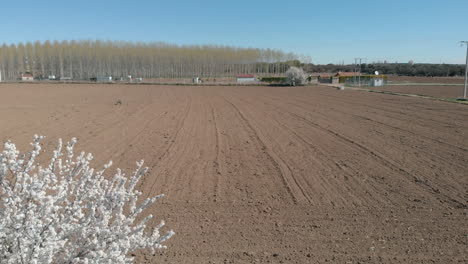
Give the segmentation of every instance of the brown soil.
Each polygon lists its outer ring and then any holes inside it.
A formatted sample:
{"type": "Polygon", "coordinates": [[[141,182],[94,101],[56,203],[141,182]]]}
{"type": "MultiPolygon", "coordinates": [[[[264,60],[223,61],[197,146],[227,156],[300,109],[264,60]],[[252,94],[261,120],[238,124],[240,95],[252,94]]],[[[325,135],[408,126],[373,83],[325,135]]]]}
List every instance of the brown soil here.
{"type": "Polygon", "coordinates": [[[178,233],[167,244],[169,248],[164,251],[136,253],[137,263],[426,263],[467,263],[467,221],[468,107],[464,105],[414,98],[345,90],[341,91],[325,87],[239,87],[94,85],[0,84],[0,140],[12,139],[24,151],[34,132],[48,136],[44,143],[45,150],[52,149],[58,137],[79,137],[78,149],[94,152],[96,167],[111,158],[118,167],[131,171],[135,161],[143,158],[152,171],[141,181],[140,188],[146,196],[164,193],[168,196],[152,208],[157,218],[161,218],[178,233]]]}
{"type": "Polygon", "coordinates": [[[393,92],[412,94],[429,96],[441,98],[455,98],[462,97],[464,88],[462,85],[441,86],[423,85],[419,86],[413,85],[389,85],[381,88],[375,87],[371,89],[375,90],[379,90],[393,92]]]}
{"type": "Polygon", "coordinates": [[[455,84],[463,84],[465,78],[461,77],[427,77],[405,76],[400,76],[390,75],[388,76],[388,80],[389,82],[398,83],[434,83],[455,84]]]}

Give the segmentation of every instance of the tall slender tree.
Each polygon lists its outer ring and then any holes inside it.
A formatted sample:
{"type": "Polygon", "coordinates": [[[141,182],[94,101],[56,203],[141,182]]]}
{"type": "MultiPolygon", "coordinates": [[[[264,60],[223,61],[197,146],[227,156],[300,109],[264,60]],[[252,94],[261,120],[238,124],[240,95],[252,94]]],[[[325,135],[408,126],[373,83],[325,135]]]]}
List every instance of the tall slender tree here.
{"type": "Polygon", "coordinates": [[[243,73],[249,73],[261,75],[275,75],[284,74],[289,67],[288,61],[299,59],[296,54],[268,49],[243,48],[209,45],[176,45],[159,42],[148,43],[117,41],[88,40],[68,41],[59,41],[31,42],[8,45],[4,44],[0,46],[0,67],[4,79],[17,79],[22,72],[30,71],[37,77],[46,77],[51,74],[60,77],[70,77],[80,80],[87,80],[92,77],[107,75],[118,77],[124,77],[131,75],[135,77],[156,78],[218,77],[225,77],[243,73]]]}

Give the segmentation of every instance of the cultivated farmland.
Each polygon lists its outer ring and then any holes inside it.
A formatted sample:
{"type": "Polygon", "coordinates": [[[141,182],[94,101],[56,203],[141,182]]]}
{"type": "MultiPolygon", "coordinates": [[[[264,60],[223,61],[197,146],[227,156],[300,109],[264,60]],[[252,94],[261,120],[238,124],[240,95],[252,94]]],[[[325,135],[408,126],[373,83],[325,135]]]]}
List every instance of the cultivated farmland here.
{"type": "Polygon", "coordinates": [[[96,168],[111,158],[116,166],[130,172],[137,160],[144,159],[151,170],[140,182],[139,189],[147,196],[164,193],[166,198],[152,208],[157,219],[165,219],[168,226],[177,233],[167,244],[169,249],[156,252],[135,252],[138,263],[289,263],[428,263],[462,263],[466,261],[466,237],[468,230],[466,219],[468,180],[467,175],[468,153],[468,105],[348,90],[341,91],[326,87],[278,87],[61,84],[17,84],[0,84],[0,140],[12,139],[24,151],[35,133],[47,135],[43,148],[47,151],[56,146],[57,137],[78,137],[77,150],[92,151],[96,168]]]}
{"type": "Polygon", "coordinates": [[[371,89],[375,90],[400,93],[420,95],[433,97],[438,98],[462,98],[464,89],[463,85],[389,85],[382,87],[375,87],[371,89]]]}
{"type": "Polygon", "coordinates": [[[441,84],[463,84],[464,82],[464,78],[462,77],[428,77],[406,76],[401,76],[389,75],[389,82],[395,84],[401,84],[403,85],[409,83],[424,83],[428,84],[432,83],[441,84]]]}
{"type": "Polygon", "coordinates": [[[388,86],[380,87],[375,87],[374,90],[411,94],[429,96],[439,98],[459,98],[463,96],[464,86],[463,88],[464,78],[462,77],[421,77],[399,76],[389,76],[388,86]]]}

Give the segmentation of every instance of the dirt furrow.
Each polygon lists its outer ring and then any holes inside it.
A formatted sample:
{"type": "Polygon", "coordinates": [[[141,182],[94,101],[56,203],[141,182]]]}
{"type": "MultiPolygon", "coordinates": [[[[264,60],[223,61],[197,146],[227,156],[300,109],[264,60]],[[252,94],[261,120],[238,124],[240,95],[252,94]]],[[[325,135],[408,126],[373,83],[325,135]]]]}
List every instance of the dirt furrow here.
{"type": "Polygon", "coordinates": [[[264,142],[256,131],[248,121],[239,109],[233,103],[226,99],[226,102],[230,104],[234,108],[246,127],[248,128],[251,133],[251,138],[260,144],[262,149],[276,169],[277,173],[281,178],[284,185],[294,202],[297,203],[300,198],[298,198],[296,193],[291,186],[288,179],[292,179],[304,198],[305,198],[310,202],[303,189],[298,184],[291,172],[289,167],[282,160],[278,161],[279,158],[273,153],[270,151],[268,149],[264,142]]]}
{"type": "MultiPolygon", "coordinates": [[[[186,121],[192,106],[192,100],[189,96],[187,103],[185,105],[184,110],[180,113],[182,113],[181,117],[175,116],[173,117],[178,121],[175,129],[171,136],[170,136],[166,142],[168,142],[164,147],[163,151],[153,158],[154,163],[149,167],[152,171],[156,171],[158,173],[160,170],[160,161],[167,157],[167,156],[173,148],[180,133],[186,121]]],[[[157,181],[152,177],[154,179],[148,179],[148,177],[143,177],[141,181],[141,186],[146,186],[146,181],[152,181],[148,188],[146,192],[148,197],[155,194],[157,192],[155,188],[157,181]]]]}
{"type": "Polygon", "coordinates": [[[220,195],[219,188],[219,178],[222,173],[219,166],[220,162],[220,133],[217,124],[217,120],[216,122],[217,117],[215,113],[215,110],[212,104],[210,104],[211,108],[211,115],[214,128],[215,138],[216,143],[215,144],[216,159],[213,163],[214,167],[215,167],[216,173],[214,176],[214,188],[213,192],[216,200],[220,195]]]}
{"type": "MultiPolygon", "coordinates": [[[[368,148],[354,140],[348,138],[337,132],[326,129],[314,121],[310,124],[319,128],[341,139],[350,144],[357,144],[358,148],[362,150],[365,153],[369,153],[382,163],[386,167],[392,168],[392,171],[402,173],[408,177],[413,178],[415,183],[436,194],[446,201],[457,207],[464,207],[462,197],[455,198],[452,196],[453,190],[446,190],[444,194],[439,194],[440,190],[440,186],[446,185],[446,182],[437,180],[428,180],[427,176],[418,172],[411,173],[403,168],[398,161],[384,159],[382,154],[379,154],[375,151],[368,148]]],[[[449,160],[442,157],[444,156],[439,156],[439,160],[445,161],[449,164],[456,164],[450,166],[456,166],[462,169],[466,166],[454,160],[449,160]]],[[[293,113],[291,114],[295,117],[306,122],[310,122],[311,118],[307,116],[309,115],[299,116],[293,113]]],[[[289,113],[288,111],[292,107],[282,108],[282,112],[289,113]]],[[[423,152],[427,155],[435,158],[435,155],[431,152],[423,152]]],[[[353,114],[343,112],[343,115],[355,116],[353,114]]],[[[415,139],[421,139],[416,134],[412,133],[415,139]]],[[[281,104],[276,103],[274,107],[281,107],[281,104]]],[[[378,122],[380,126],[382,122],[378,122]]]]}
{"type": "Polygon", "coordinates": [[[410,179],[411,179],[420,186],[429,191],[433,194],[444,198],[442,199],[450,203],[454,206],[460,208],[466,208],[467,206],[464,202],[458,201],[450,196],[449,194],[445,194],[441,193],[439,189],[433,186],[425,179],[409,172],[391,160],[383,156],[376,151],[370,149],[364,145],[360,143],[348,138],[341,134],[321,126],[306,118],[293,114],[294,116],[315,127],[327,132],[328,133],[343,141],[355,146],[362,151],[363,155],[371,155],[375,160],[379,162],[383,165],[392,169],[396,173],[400,173],[406,175],[410,179]]]}
{"type": "Polygon", "coordinates": [[[150,172],[144,176],[138,188],[147,196],[164,193],[167,197],[146,212],[165,220],[168,227],[176,231],[176,235],[167,242],[168,249],[153,253],[148,251],[134,252],[137,263],[428,263],[466,263],[466,251],[468,184],[466,176],[468,140],[467,106],[420,99],[318,87],[198,86],[56,84],[2,84],[0,88],[0,140],[10,138],[17,143],[20,150],[28,150],[28,143],[34,133],[45,133],[44,151],[54,147],[58,137],[68,138],[74,136],[80,138],[77,150],[92,151],[96,159],[92,165],[97,168],[110,158],[114,159],[115,166],[131,172],[135,161],[145,159],[150,172]]]}

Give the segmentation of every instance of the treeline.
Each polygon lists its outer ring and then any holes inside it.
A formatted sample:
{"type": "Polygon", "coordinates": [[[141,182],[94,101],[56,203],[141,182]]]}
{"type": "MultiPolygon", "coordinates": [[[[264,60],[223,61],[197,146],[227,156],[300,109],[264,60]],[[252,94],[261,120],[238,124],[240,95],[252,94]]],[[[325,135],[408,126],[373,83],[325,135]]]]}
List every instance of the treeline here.
{"type": "MultiPolygon", "coordinates": [[[[382,74],[391,74],[409,76],[440,77],[464,76],[465,70],[465,65],[453,64],[421,64],[399,63],[370,63],[370,64],[361,64],[361,72],[364,74],[373,74],[377,71],[382,74]]],[[[352,72],[359,68],[353,64],[347,65],[335,65],[337,64],[319,65],[308,64],[302,66],[308,73],[341,72],[352,72]]]]}
{"type": "Polygon", "coordinates": [[[391,64],[367,64],[363,65],[362,70],[365,73],[373,74],[376,70],[383,74],[392,74],[410,76],[437,77],[446,77],[463,76],[465,72],[465,65],[447,64],[420,64],[398,63],[391,64]]]}
{"type": "Polygon", "coordinates": [[[282,75],[290,66],[298,63],[298,55],[277,50],[204,45],[200,46],[195,45],[185,46],[175,45],[164,43],[143,43],[112,41],[85,40],[81,41],[60,41],[31,42],[7,45],[3,44],[0,48],[0,70],[4,80],[16,80],[22,73],[29,72],[36,78],[46,78],[50,75],[71,78],[77,80],[86,80],[100,76],[125,77],[130,74],[135,77],[154,78],[205,77],[219,77],[232,76],[237,74],[282,75]]]}

